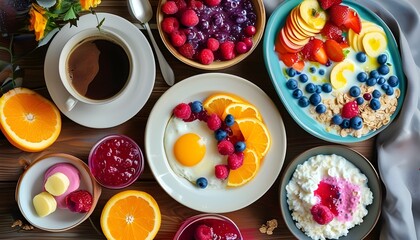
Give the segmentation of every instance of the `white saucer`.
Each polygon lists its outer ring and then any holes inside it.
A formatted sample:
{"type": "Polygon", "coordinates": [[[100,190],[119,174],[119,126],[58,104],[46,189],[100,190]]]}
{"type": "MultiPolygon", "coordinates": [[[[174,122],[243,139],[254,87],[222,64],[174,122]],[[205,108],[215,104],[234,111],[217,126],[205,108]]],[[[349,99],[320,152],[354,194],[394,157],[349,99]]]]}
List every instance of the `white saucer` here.
{"type": "Polygon", "coordinates": [[[179,82],[166,91],[155,104],[148,118],[145,133],[145,145],[148,163],[156,179],[162,188],[174,199],[180,203],[194,210],[211,213],[219,213],[235,211],[249,205],[261,197],[272,185],[276,180],[282,167],[286,153],[286,133],[283,121],[278,109],[266,93],[250,81],[233,75],[220,73],[208,73],[190,77],[179,82]],[[260,167],[259,171],[253,180],[241,187],[221,189],[199,189],[185,179],[178,176],[171,168],[166,157],[163,141],[166,126],[172,114],[173,109],[178,103],[198,100],[202,101],[207,97],[216,92],[228,92],[239,96],[249,101],[259,109],[272,138],[272,145],[260,167]]]}
{"type": "Polygon", "coordinates": [[[153,52],[147,40],[141,31],[131,23],[125,19],[115,15],[106,13],[97,13],[99,20],[106,19],[101,27],[103,29],[109,28],[120,34],[134,50],[133,61],[134,67],[139,68],[137,76],[134,76],[138,81],[119,98],[112,102],[100,105],[92,105],[80,102],[70,111],[66,110],[65,103],[68,93],[61,82],[58,70],[58,62],[60,51],[68,40],[79,31],[91,28],[96,28],[97,24],[97,18],[92,14],[88,14],[80,17],[77,27],[68,25],[64,26],[53,39],[48,49],[45,60],[44,67],[44,72],[47,88],[54,102],[63,114],[75,122],[86,127],[97,128],[106,128],[118,125],[128,120],[138,113],[145,104],[150,96],[154,86],[156,70],[153,52]]]}

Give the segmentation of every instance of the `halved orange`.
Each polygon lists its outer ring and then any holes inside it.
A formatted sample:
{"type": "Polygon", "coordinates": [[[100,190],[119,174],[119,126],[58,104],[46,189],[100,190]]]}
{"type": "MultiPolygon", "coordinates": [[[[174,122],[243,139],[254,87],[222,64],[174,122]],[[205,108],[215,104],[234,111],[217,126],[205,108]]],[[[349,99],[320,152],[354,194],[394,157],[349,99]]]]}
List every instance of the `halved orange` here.
{"type": "Polygon", "coordinates": [[[15,88],[4,94],[0,99],[0,129],[12,145],[25,151],[32,152],[42,151],[54,143],[58,137],[61,131],[61,119],[60,112],[52,102],[35,92],[25,88],[15,88]]]}
{"type": "Polygon", "coordinates": [[[255,118],[261,121],[262,119],[260,114],[258,110],[254,105],[246,103],[232,103],[227,106],[226,107],[223,116],[222,120],[223,119],[229,114],[233,115],[235,119],[248,118],[255,118]]]}
{"type": "Polygon", "coordinates": [[[239,102],[246,102],[240,98],[240,97],[233,94],[227,93],[218,93],[212,95],[205,99],[204,103],[203,101],[203,106],[206,111],[207,111],[209,115],[215,113],[220,117],[222,118],[225,109],[229,104],[239,102]]]}
{"type": "Polygon", "coordinates": [[[239,168],[234,170],[230,170],[227,181],[227,186],[233,187],[237,187],[242,185],[248,182],[252,179],[253,179],[257,172],[259,168],[260,164],[260,159],[255,151],[251,149],[247,148],[246,148],[244,152],[244,160],[243,165],[239,168]]]}
{"type": "Polygon", "coordinates": [[[146,192],[134,190],[126,190],[116,194],[108,200],[102,211],[100,222],[103,233],[108,240],[114,239],[139,240],[145,240],[154,239],[161,225],[161,214],[158,204],[152,196],[146,192]]]}
{"type": "Polygon", "coordinates": [[[245,118],[241,119],[235,119],[243,136],[246,144],[246,148],[249,148],[255,151],[259,157],[264,157],[268,151],[271,145],[271,138],[269,132],[267,128],[263,122],[257,119],[253,118],[245,118]]]}

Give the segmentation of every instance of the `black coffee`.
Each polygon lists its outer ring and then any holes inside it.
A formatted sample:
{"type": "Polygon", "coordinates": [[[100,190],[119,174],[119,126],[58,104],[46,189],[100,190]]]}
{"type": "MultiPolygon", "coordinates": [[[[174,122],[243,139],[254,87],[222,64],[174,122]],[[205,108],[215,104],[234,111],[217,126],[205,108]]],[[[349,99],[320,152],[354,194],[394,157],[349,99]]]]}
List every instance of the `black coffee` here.
{"type": "Polygon", "coordinates": [[[68,61],[68,72],[74,88],[82,95],[90,99],[99,100],[107,99],[115,95],[122,90],[128,80],[130,64],[128,56],[121,46],[109,40],[103,39],[93,39],[91,40],[86,40],[75,48],[70,54],[68,61]]]}

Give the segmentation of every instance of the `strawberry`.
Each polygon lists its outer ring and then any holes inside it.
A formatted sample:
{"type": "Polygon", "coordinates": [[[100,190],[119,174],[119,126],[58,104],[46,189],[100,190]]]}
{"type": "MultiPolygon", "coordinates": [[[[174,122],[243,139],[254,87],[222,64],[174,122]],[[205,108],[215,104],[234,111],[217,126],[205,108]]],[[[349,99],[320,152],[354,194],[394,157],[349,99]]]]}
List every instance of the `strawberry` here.
{"type": "Polygon", "coordinates": [[[334,40],[330,39],[327,39],[324,44],[326,53],[329,59],[336,62],[340,62],[344,60],[345,58],[345,56],[343,52],[343,49],[339,43],[334,40]]]}
{"type": "Polygon", "coordinates": [[[345,38],[342,35],[342,30],[331,22],[329,21],[323,26],[325,27],[321,30],[321,34],[327,38],[328,39],[332,39],[340,43],[344,41],[345,38]]]}
{"type": "Polygon", "coordinates": [[[305,64],[303,60],[300,60],[298,61],[292,65],[292,68],[296,70],[297,71],[302,72],[304,69],[305,64]]]}
{"type": "Polygon", "coordinates": [[[322,9],[326,10],[331,7],[331,6],[340,4],[343,1],[341,0],[319,0],[319,2],[321,6],[322,9]]]}
{"type": "Polygon", "coordinates": [[[350,119],[358,115],[359,110],[358,106],[357,101],[350,101],[352,102],[348,102],[343,106],[342,110],[341,115],[343,118],[350,119]]]}
{"type": "Polygon", "coordinates": [[[351,29],[355,32],[359,34],[361,30],[361,22],[360,18],[357,13],[357,12],[347,6],[341,5],[333,5],[329,10],[330,18],[333,23],[337,26],[343,26],[347,28],[347,29],[351,29]]]}
{"type": "Polygon", "coordinates": [[[361,22],[360,18],[357,13],[357,12],[351,9],[349,12],[347,19],[344,23],[344,26],[348,28],[353,30],[355,33],[359,34],[361,30],[361,22]]]}
{"type": "Polygon", "coordinates": [[[322,40],[315,38],[309,41],[304,47],[301,52],[302,52],[304,58],[307,59],[311,61],[316,61],[324,65],[328,62],[328,58],[325,51],[322,40]]]}
{"type": "Polygon", "coordinates": [[[279,57],[282,62],[288,67],[292,67],[294,63],[296,63],[299,59],[299,57],[297,53],[286,53],[284,54],[279,54],[279,57]]]}

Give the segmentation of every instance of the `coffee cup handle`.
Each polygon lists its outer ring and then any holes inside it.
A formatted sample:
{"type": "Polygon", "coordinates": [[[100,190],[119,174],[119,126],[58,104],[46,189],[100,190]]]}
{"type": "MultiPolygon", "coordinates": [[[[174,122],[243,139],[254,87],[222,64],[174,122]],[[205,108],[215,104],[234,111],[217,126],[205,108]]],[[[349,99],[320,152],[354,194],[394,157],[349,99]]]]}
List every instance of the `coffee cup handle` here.
{"type": "Polygon", "coordinates": [[[65,103],[66,105],[66,109],[67,111],[71,111],[75,106],[77,104],[78,100],[73,98],[74,97],[69,96],[65,103]]]}

